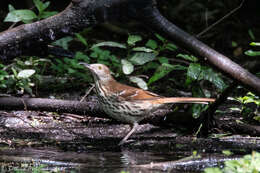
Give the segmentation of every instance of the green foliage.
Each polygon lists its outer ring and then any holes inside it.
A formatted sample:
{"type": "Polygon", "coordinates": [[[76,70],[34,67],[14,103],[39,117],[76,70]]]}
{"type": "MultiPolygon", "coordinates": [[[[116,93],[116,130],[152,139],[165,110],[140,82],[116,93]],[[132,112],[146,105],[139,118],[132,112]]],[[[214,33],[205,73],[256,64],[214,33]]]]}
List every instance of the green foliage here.
{"type": "Polygon", "coordinates": [[[125,59],[122,59],[121,61],[123,73],[129,75],[127,74],[131,74],[134,70],[134,67],[132,63],[125,59]]]}
{"type": "Polygon", "coordinates": [[[129,35],[127,42],[128,45],[131,46],[135,46],[137,42],[141,41],[142,39],[142,37],[138,35],[129,35]]]}
{"type": "Polygon", "coordinates": [[[255,36],[252,30],[250,28],[248,31],[249,37],[250,35],[251,40],[255,40],[255,36]]]}
{"type": "Polygon", "coordinates": [[[248,92],[246,96],[235,98],[235,100],[236,100],[243,104],[252,103],[256,104],[256,105],[260,106],[260,101],[259,97],[254,94],[250,92],[248,92]]]}
{"type": "Polygon", "coordinates": [[[115,55],[111,54],[111,51],[107,50],[100,49],[99,47],[94,47],[96,48],[91,49],[91,52],[89,56],[95,61],[93,62],[109,65],[113,67],[117,67],[120,66],[120,60],[115,55]]]}
{"type": "Polygon", "coordinates": [[[18,22],[22,21],[24,23],[30,23],[35,20],[38,20],[50,17],[51,16],[57,14],[57,12],[53,11],[46,11],[50,4],[50,1],[44,2],[43,2],[39,0],[33,0],[34,4],[36,7],[38,11],[38,13],[37,15],[34,11],[27,9],[22,9],[16,10],[13,6],[9,4],[9,12],[4,20],[4,22],[18,22]]]}
{"type": "Polygon", "coordinates": [[[51,69],[55,72],[57,76],[61,76],[72,77],[85,80],[89,80],[89,77],[83,69],[85,68],[81,65],[79,65],[79,62],[85,62],[89,63],[89,57],[81,52],[77,52],[74,59],[67,58],[63,58],[63,60],[57,59],[55,59],[55,63],[52,63],[51,65],[51,69]]]}
{"type": "Polygon", "coordinates": [[[254,94],[250,92],[249,92],[244,96],[234,98],[230,98],[231,100],[235,100],[239,102],[240,103],[242,107],[240,108],[231,108],[232,110],[236,110],[240,111],[241,114],[245,117],[251,117],[255,120],[259,122],[260,122],[260,114],[258,110],[258,109],[260,105],[260,101],[259,96],[257,96],[254,94]],[[250,104],[248,103],[255,104],[255,107],[251,106],[252,107],[248,107],[247,104],[250,104]]]}
{"type": "Polygon", "coordinates": [[[130,81],[137,84],[137,86],[145,90],[149,89],[148,88],[147,84],[142,78],[134,76],[131,76],[130,79],[130,81]]]}
{"type": "Polygon", "coordinates": [[[37,16],[33,11],[24,9],[25,10],[13,10],[9,12],[4,21],[5,22],[15,22],[24,21],[22,22],[27,23],[27,21],[30,21],[37,18],[37,16]]]}
{"type": "MultiPolygon", "coordinates": [[[[33,165],[25,163],[21,165],[21,168],[14,168],[13,172],[16,173],[25,173],[29,172],[34,173],[46,173],[57,172],[61,172],[59,168],[58,167],[54,168],[51,170],[46,170],[47,165],[40,164],[40,165],[33,164],[33,165]]],[[[70,171],[70,173],[74,172],[72,171],[70,171]]]]}
{"type": "Polygon", "coordinates": [[[87,41],[80,33],[76,33],[75,35],[78,40],[86,47],[88,47],[88,45],[87,41]]]}
{"type": "Polygon", "coordinates": [[[257,51],[249,50],[245,52],[245,55],[252,56],[260,56],[260,51],[257,51]]]}
{"type": "MultiPolygon", "coordinates": [[[[249,50],[244,53],[248,56],[259,56],[260,55],[260,51],[257,51],[249,50]]],[[[260,46],[260,43],[256,42],[253,42],[249,44],[252,46],[260,46]]]]}
{"type": "Polygon", "coordinates": [[[4,65],[0,64],[0,90],[6,90],[6,92],[11,93],[24,94],[24,92],[26,92],[32,95],[33,95],[32,87],[34,87],[36,82],[39,80],[39,74],[44,72],[44,67],[46,63],[50,63],[50,60],[32,57],[31,56],[28,60],[24,61],[22,61],[18,59],[16,59],[16,63],[6,67],[4,65]]]}
{"type": "Polygon", "coordinates": [[[55,41],[55,42],[52,43],[52,45],[57,46],[59,46],[66,50],[68,50],[69,44],[69,42],[73,40],[74,39],[70,36],[66,36],[68,37],[64,37],[60,39],[55,41]]]}
{"type": "Polygon", "coordinates": [[[256,173],[260,172],[260,153],[256,152],[252,152],[252,154],[250,155],[246,155],[242,158],[238,160],[233,160],[225,161],[225,165],[224,168],[206,168],[204,171],[204,173],[256,173]]]}
{"type": "Polygon", "coordinates": [[[11,68],[13,73],[12,75],[9,75],[7,80],[7,84],[11,86],[11,88],[15,88],[13,89],[19,93],[19,94],[23,94],[24,92],[25,91],[30,94],[33,95],[31,87],[35,85],[33,84],[35,83],[31,82],[31,76],[36,72],[32,69],[25,69],[18,72],[13,68],[11,68]]]}
{"type": "Polygon", "coordinates": [[[148,84],[149,85],[154,82],[162,78],[171,72],[171,71],[176,70],[186,70],[187,68],[183,66],[179,65],[173,65],[166,63],[162,63],[156,70],[152,77],[149,79],[148,84]]]}
{"type": "MultiPolygon", "coordinates": [[[[93,51],[90,56],[93,58],[97,58],[99,62],[109,65],[111,64],[103,60],[108,60],[104,57],[108,57],[108,50],[95,49],[98,47],[111,47],[125,49],[127,50],[127,54],[125,56],[121,61],[122,71],[124,74],[129,75],[135,72],[136,66],[142,66],[143,71],[147,71],[151,69],[155,69],[158,68],[152,78],[148,83],[149,84],[154,82],[162,78],[166,75],[173,70],[180,69],[184,70],[186,68],[179,65],[173,65],[169,64],[168,58],[164,57],[159,57],[159,53],[167,50],[174,51],[178,48],[174,44],[170,43],[160,35],[156,34],[157,41],[152,39],[150,39],[145,43],[145,47],[137,45],[144,41],[142,37],[138,35],[129,35],[129,36],[125,43],[119,43],[107,41],[105,42],[101,42],[92,46],[93,51]],[[158,61],[164,65],[159,65],[158,61]],[[164,68],[166,67],[171,67],[168,69],[164,68]]],[[[143,89],[147,89],[147,85],[145,81],[139,77],[135,76],[135,78],[130,77],[131,81],[135,83],[139,86],[142,86],[143,89]]],[[[112,56],[113,59],[117,59],[116,56],[112,56]]],[[[111,60],[111,54],[109,58],[111,60]]]]}
{"type": "Polygon", "coordinates": [[[233,154],[230,150],[223,150],[222,153],[227,156],[229,156],[233,154]]]}
{"type": "Polygon", "coordinates": [[[210,68],[205,66],[201,66],[200,64],[196,63],[191,63],[188,68],[187,73],[187,77],[186,84],[190,84],[191,82],[196,81],[206,80],[214,84],[218,89],[222,90],[226,88],[227,86],[223,80],[220,76],[220,75],[215,72],[210,68]]]}

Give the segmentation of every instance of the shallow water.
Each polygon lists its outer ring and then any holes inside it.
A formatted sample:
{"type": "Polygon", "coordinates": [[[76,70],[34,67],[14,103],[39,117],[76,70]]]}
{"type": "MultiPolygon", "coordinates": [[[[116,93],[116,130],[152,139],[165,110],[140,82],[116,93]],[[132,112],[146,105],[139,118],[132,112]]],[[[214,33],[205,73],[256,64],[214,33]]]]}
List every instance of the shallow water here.
{"type": "Polygon", "coordinates": [[[76,172],[93,172],[119,173],[123,171],[128,172],[160,172],[157,170],[137,169],[135,165],[145,164],[149,164],[152,162],[160,162],[172,160],[176,160],[178,158],[172,153],[163,153],[141,152],[131,152],[127,151],[115,152],[86,152],[82,153],[72,152],[68,152],[46,149],[38,149],[27,148],[23,149],[12,149],[0,150],[1,172],[8,172],[14,169],[20,169],[26,171],[30,171],[31,166],[36,166],[44,165],[44,170],[55,171],[76,172]]]}

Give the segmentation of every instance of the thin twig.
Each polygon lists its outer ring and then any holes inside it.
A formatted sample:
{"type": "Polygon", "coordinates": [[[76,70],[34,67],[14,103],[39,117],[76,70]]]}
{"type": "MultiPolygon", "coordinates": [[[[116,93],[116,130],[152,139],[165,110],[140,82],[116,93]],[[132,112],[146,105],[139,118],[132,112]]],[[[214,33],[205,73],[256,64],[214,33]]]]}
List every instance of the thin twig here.
{"type": "Polygon", "coordinates": [[[242,0],[242,1],[239,6],[234,9],[220,19],[208,27],[204,30],[195,36],[198,37],[199,37],[211,29],[218,24],[231,15],[239,9],[241,8],[244,2],[244,0],[242,0]]]}
{"type": "Polygon", "coordinates": [[[81,102],[83,102],[85,99],[93,89],[95,86],[94,84],[91,84],[91,86],[87,91],[85,95],[84,95],[80,101],[81,102]]]}

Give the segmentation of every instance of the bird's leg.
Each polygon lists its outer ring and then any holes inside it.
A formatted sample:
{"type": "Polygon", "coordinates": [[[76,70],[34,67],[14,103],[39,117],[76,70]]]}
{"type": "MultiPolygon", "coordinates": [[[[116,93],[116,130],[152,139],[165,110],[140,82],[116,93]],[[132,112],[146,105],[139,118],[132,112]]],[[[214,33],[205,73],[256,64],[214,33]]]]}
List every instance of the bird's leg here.
{"type": "Polygon", "coordinates": [[[127,140],[132,134],[133,133],[134,133],[139,125],[136,121],[132,126],[132,128],[128,133],[120,142],[118,145],[120,145],[124,144],[127,140]]]}

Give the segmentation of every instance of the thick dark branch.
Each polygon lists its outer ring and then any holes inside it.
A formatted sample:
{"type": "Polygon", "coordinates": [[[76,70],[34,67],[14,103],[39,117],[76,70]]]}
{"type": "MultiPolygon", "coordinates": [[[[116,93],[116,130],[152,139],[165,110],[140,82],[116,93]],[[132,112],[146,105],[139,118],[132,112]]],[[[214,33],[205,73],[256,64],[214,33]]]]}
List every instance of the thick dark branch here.
{"type": "Polygon", "coordinates": [[[52,99],[40,98],[28,98],[8,97],[0,97],[0,110],[32,110],[45,111],[63,113],[73,113],[83,115],[87,115],[96,117],[107,118],[107,114],[106,116],[103,111],[100,109],[99,105],[96,100],[96,97],[91,98],[86,102],[73,101],[65,100],[52,99]]]}
{"type": "MultiPolygon", "coordinates": [[[[100,106],[97,101],[97,97],[93,96],[92,97],[88,97],[87,101],[83,102],[76,101],[62,100],[55,99],[37,98],[29,98],[7,97],[0,97],[0,110],[30,110],[45,111],[63,113],[71,113],[75,114],[91,116],[91,117],[110,118],[107,114],[103,112],[100,106]]],[[[171,112],[171,108],[163,108],[165,109],[160,109],[153,113],[142,122],[150,122],[154,124],[159,124],[163,117],[170,112],[171,112]]]]}
{"type": "Polygon", "coordinates": [[[20,55],[34,54],[39,55],[39,52],[44,52],[47,47],[41,45],[47,45],[47,43],[51,42],[60,38],[63,36],[71,34],[76,31],[78,31],[85,27],[90,26],[96,23],[94,19],[93,10],[87,10],[83,7],[79,7],[78,4],[70,4],[64,11],[56,15],[46,19],[34,23],[21,25],[17,27],[10,30],[5,31],[0,34],[0,59],[8,59],[13,58],[20,55]]]}

